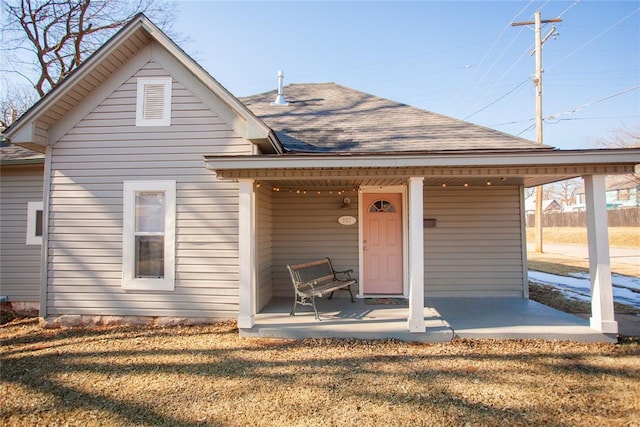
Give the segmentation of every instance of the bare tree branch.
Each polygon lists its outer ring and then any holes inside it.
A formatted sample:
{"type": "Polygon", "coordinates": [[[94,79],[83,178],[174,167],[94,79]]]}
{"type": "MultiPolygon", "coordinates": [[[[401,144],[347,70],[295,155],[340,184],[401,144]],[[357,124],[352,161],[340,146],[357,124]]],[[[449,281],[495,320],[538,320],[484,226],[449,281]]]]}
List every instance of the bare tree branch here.
{"type": "Polygon", "coordinates": [[[175,6],[170,2],[163,0],[141,0],[134,2],[127,0],[3,0],[2,6],[6,22],[3,22],[2,37],[5,47],[3,51],[13,55],[16,61],[7,61],[15,64],[12,72],[22,76],[30,74],[27,70],[18,68],[25,65],[24,59],[19,59],[16,52],[28,50],[33,55],[29,63],[37,75],[26,80],[35,82],[34,88],[41,97],[58,84],[82,63],[85,59],[138,13],[143,12],[171,35],[171,27],[175,6]]]}

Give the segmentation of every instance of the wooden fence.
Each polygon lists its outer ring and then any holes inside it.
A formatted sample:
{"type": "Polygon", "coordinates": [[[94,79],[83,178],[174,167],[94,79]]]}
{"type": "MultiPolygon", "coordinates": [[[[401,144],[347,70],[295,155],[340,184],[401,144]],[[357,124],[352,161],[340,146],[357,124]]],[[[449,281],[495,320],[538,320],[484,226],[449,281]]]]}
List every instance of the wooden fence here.
{"type": "MultiPolygon", "coordinates": [[[[543,215],[543,227],[586,227],[586,212],[561,212],[547,213],[543,215]]],[[[621,209],[614,209],[608,210],[608,227],[636,227],[640,226],[640,208],[625,208],[621,209]]],[[[526,214],[527,227],[533,227],[535,214],[526,214]]]]}

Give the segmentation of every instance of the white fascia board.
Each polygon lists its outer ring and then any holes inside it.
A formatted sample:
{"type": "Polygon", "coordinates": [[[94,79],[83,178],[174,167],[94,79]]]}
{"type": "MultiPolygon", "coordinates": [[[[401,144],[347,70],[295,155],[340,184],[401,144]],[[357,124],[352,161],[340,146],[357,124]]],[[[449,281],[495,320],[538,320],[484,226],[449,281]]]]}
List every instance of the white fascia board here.
{"type": "Polygon", "coordinates": [[[12,128],[13,133],[7,133],[8,137],[12,143],[17,145],[33,143],[35,140],[35,121],[25,121],[23,125],[15,128],[15,129],[12,128]]]}
{"type": "Polygon", "coordinates": [[[582,150],[527,152],[456,153],[434,154],[352,155],[307,155],[275,156],[240,156],[236,157],[214,156],[205,156],[206,167],[211,170],[256,169],[313,168],[346,168],[369,167],[387,168],[392,167],[459,167],[472,166],[476,167],[517,166],[538,166],[620,164],[640,164],[640,149],[622,149],[620,150],[582,150]]]}

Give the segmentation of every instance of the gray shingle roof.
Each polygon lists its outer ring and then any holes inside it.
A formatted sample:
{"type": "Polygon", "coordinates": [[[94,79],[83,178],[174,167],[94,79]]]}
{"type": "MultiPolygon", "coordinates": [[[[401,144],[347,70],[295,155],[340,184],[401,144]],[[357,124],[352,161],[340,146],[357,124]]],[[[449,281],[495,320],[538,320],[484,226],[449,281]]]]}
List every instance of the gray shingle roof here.
{"type": "Polygon", "coordinates": [[[552,148],[494,130],[368,94],[333,83],[314,84],[289,84],[284,89],[284,95],[289,102],[289,106],[274,106],[270,105],[276,98],[276,90],[239,99],[273,130],[287,150],[295,152],[347,152],[380,153],[461,150],[518,150],[547,149],[552,148]]]}
{"type": "Polygon", "coordinates": [[[0,160],[7,161],[16,161],[29,160],[44,159],[44,155],[35,151],[28,149],[6,142],[2,142],[0,145],[0,160]]]}

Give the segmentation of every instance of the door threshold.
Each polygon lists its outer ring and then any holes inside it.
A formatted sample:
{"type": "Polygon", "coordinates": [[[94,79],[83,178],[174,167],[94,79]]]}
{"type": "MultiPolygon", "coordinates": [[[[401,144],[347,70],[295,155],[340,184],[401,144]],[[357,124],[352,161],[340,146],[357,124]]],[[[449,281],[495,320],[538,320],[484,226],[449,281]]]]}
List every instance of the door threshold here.
{"type": "Polygon", "coordinates": [[[374,298],[403,298],[408,299],[408,296],[406,296],[402,294],[367,294],[363,295],[358,295],[355,297],[361,299],[374,298]]]}

